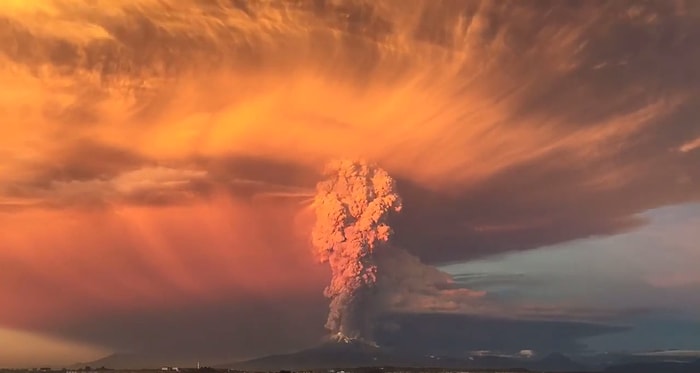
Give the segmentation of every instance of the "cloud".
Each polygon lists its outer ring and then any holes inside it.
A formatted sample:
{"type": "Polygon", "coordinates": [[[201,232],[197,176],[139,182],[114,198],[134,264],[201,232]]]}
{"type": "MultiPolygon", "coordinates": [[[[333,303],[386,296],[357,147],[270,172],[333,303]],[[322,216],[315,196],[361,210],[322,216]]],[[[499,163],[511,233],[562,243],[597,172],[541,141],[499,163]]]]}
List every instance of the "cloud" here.
{"type": "Polygon", "coordinates": [[[285,351],[292,351],[319,343],[324,332],[322,323],[327,311],[327,305],[320,292],[308,291],[270,297],[259,297],[252,294],[245,295],[231,294],[230,298],[213,301],[203,301],[136,312],[105,312],[83,320],[75,320],[71,323],[53,325],[48,328],[52,333],[68,336],[97,345],[107,345],[114,351],[122,353],[136,353],[164,357],[164,361],[178,361],[184,364],[195,364],[198,360],[204,364],[223,363],[285,351]]]}
{"type": "Polygon", "coordinates": [[[194,303],[230,299],[272,298],[284,294],[296,294],[315,290],[321,293],[326,273],[322,268],[315,265],[306,242],[306,227],[294,223],[297,213],[295,203],[287,203],[284,209],[281,203],[247,202],[222,196],[213,198],[207,203],[176,205],[154,209],[149,206],[121,206],[107,210],[49,210],[29,209],[0,216],[0,222],[3,227],[2,246],[13,249],[0,251],[0,262],[4,269],[0,286],[4,306],[0,313],[0,324],[31,330],[41,330],[114,313],[138,314],[147,310],[162,310],[194,303]]]}
{"type": "MultiPolygon", "coordinates": [[[[405,208],[394,224],[396,243],[428,264],[474,258],[635,229],[648,221],[637,213],[660,206],[698,200],[698,159],[689,147],[698,136],[696,123],[700,82],[697,10],[685,2],[616,3],[559,3],[414,1],[377,3],[364,1],[179,2],[175,1],[81,2],[56,0],[39,4],[13,1],[0,6],[0,111],[4,122],[0,139],[0,241],[1,291],[6,308],[0,311],[0,323],[38,329],[69,324],[81,312],[95,316],[119,311],[132,316],[202,299],[249,299],[260,293],[273,296],[322,283],[323,273],[308,263],[306,237],[298,235],[305,194],[318,179],[318,170],[328,159],[361,157],[375,161],[397,179],[405,208]],[[65,296],[55,297],[59,289],[71,289],[65,296]]],[[[452,301],[473,307],[475,295],[463,289],[432,286],[447,280],[426,267],[412,288],[428,295],[402,294],[399,303],[414,309],[447,309],[452,301]]]]}
{"type": "Polygon", "coordinates": [[[403,250],[393,247],[389,247],[377,253],[377,265],[381,270],[378,274],[379,298],[383,303],[380,308],[385,312],[405,312],[418,313],[441,312],[462,312],[475,313],[485,306],[480,299],[487,293],[458,286],[450,275],[432,266],[424,264],[416,257],[403,250]]]}
{"type": "Polygon", "coordinates": [[[678,149],[681,152],[685,153],[690,152],[700,147],[700,137],[695,139],[681,145],[678,149]]]}
{"type": "Polygon", "coordinates": [[[78,361],[88,361],[97,358],[106,353],[104,350],[89,346],[73,343],[63,340],[12,330],[0,329],[0,341],[2,341],[4,347],[0,353],[0,359],[3,363],[3,368],[24,368],[37,365],[37,351],[40,351],[43,356],[42,362],[46,365],[56,366],[57,365],[71,365],[78,361]]]}
{"type": "Polygon", "coordinates": [[[667,288],[687,287],[696,286],[700,286],[700,276],[690,274],[686,273],[676,273],[678,274],[673,274],[661,276],[653,276],[648,279],[648,283],[653,287],[662,289],[667,288]]]}
{"type": "Polygon", "coordinates": [[[208,175],[206,171],[199,170],[179,169],[164,167],[146,167],[120,173],[108,178],[61,180],[52,180],[46,185],[26,185],[22,187],[16,187],[11,191],[16,195],[22,195],[26,201],[28,197],[39,201],[46,206],[67,207],[85,206],[90,207],[97,207],[107,204],[142,204],[151,205],[177,203],[184,203],[188,201],[197,200],[206,192],[208,175]]]}
{"type": "MultiPolygon", "coordinates": [[[[145,1],[99,7],[57,1],[44,6],[10,7],[4,10],[9,46],[5,50],[10,88],[3,104],[15,125],[8,129],[3,144],[14,155],[41,162],[51,158],[43,152],[59,139],[62,144],[83,139],[139,155],[144,161],[241,158],[289,164],[290,169],[314,169],[335,156],[373,158],[394,175],[422,191],[421,200],[430,192],[465,206],[457,224],[440,219],[441,233],[430,227],[424,238],[405,235],[407,242],[441,242],[435,255],[419,252],[428,261],[463,259],[465,252],[444,241],[465,241],[465,246],[482,246],[494,238],[496,250],[513,250],[589,235],[620,231],[635,226],[630,215],[650,207],[697,198],[694,169],[671,153],[653,157],[661,149],[680,146],[696,135],[691,121],[697,56],[691,45],[699,30],[686,20],[691,9],[657,3],[635,7],[619,4],[553,5],[549,15],[522,4],[419,2],[398,12],[389,4],[379,5],[362,2],[272,3],[238,6],[221,2],[198,5],[197,13],[174,4],[145,1]],[[495,238],[491,227],[510,227],[502,238],[495,238]],[[532,225],[529,209],[537,207],[539,223],[532,225]],[[478,232],[459,233],[465,224],[478,232]],[[679,55],[672,64],[662,56],[679,55]],[[521,193],[507,192],[517,185],[521,193]],[[90,113],[75,117],[76,110],[90,113]]],[[[408,232],[424,217],[444,212],[411,215],[408,232]]],[[[4,166],[15,172],[26,168],[12,161],[4,166]]],[[[65,160],[68,167],[85,161],[65,160]]]]}
{"type": "Polygon", "coordinates": [[[522,300],[514,301],[496,291],[492,293],[490,285],[517,284],[518,287],[527,286],[540,289],[544,284],[520,276],[494,275],[469,275],[453,276],[433,266],[422,263],[417,257],[395,247],[389,247],[376,254],[378,267],[382,270],[378,273],[378,282],[377,297],[380,314],[449,314],[476,317],[486,315],[504,320],[514,320],[578,322],[587,322],[606,323],[623,320],[629,317],[647,313],[649,309],[626,307],[584,306],[572,304],[567,304],[563,301],[539,300],[535,303],[522,300]]]}
{"type": "Polygon", "coordinates": [[[564,321],[545,321],[504,319],[496,317],[489,317],[453,314],[401,314],[386,317],[383,332],[379,334],[378,343],[422,354],[432,354],[465,357],[469,351],[486,350],[514,353],[524,349],[532,349],[543,355],[549,352],[577,352],[586,351],[586,346],[578,339],[624,331],[625,327],[601,324],[564,321]]]}
{"type": "Polygon", "coordinates": [[[453,274],[452,277],[455,282],[467,285],[474,285],[483,288],[488,288],[493,286],[497,286],[515,284],[521,286],[533,283],[534,287],[537,285],[537,281],[530,278],[523,274],[512,274],[504,273],[506,274],[492,273],[462,273],[458,274],[453,274]]]}

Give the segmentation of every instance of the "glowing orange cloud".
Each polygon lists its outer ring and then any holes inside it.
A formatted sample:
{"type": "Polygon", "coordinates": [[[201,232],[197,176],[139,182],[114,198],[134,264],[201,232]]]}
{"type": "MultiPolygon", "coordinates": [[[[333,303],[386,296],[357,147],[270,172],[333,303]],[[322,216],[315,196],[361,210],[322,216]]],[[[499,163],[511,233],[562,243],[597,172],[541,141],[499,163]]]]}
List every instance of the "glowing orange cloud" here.
{"type": "MultiPolygon", "coordinates": [[[[363,158],[377,163],[397,179],[406,209],[396,227],[396,241],[432,261],[472,258],[477,253],[522,249],[592,234],[610,233],[635,226],[634,214],[644,209],[700,198],[694,152],[698,134],[688,123],[696,122],[697,85],[684,81],[700,67],[691,37],[662,38],[685,10],[683,6],[628,5],[588,3],[575,9],[559,4],[549,13],[520,2],[357,1],[293,2],[70,1],[58,0],[38,2],[11,0],[0,4],[0,240],[0,325],[37,329],[101,313],[152,309],[199,300],[270,297],[322,287],[327,274],[310,259],[309,234],[312,223],[303,209],[318,168],[332,158],[363,158]],[[628,51],[628,45],[644,45],[662,52],[651,55],[628,51]]],[[[481,293],[453,292],[454,305],[398,293],[396,302],[438,309],[459,309],[481,293]]]]}
{"type": "MultiPolygon", "coordinates": [[[[511,52],[502,46],[505,31],[483,45],[489,4],[480,6],[469,29],[462,29],[457,19],[446,25],[454,36],[453,48],[404,41],[402,37],[421,26],[414,19],[396,19],[396,30],[375,41],[371,35],[359,39],[356,57],[334,56],[322,45],[311,44],[315,30],[324,30],[332,46],[351,42],[327,29],[326,21],[285,3],[257,8],[255,20],[240,9],[221,7],[219,12],[190,12],[182,4],[145,1],[95,6],[57,1],[38,6],[6,6],[1,11],[21,29],[32,34],[45,48],[22,61],[14,60],[1,71],[5,88],[0,101],[7,122],[0,145],[8,155],[0,163],[6,183],[33,177],[27,168],[33,164],[50,162],[51,156],[72,142],[85,138],[119,148],[128,149],[149,159],[174,160],[197,156],[244,155],[316,166],[335,156],[362,157],[376,160],[398,177],[408,177],[428,187],[475,184],[505,169],[553,154],[562,154],[561,162],[590,162],[614,155],[622,143],[687,100],[683,93],[653,99],[650,103],[591,121],[584,127],[571,129],[566,116],[532,110],[523,115],[520,107],[534,92],[530,87],[533,79],[562,79],[581,63],[572,59],[584,30],[570,24],[562,34],[543,32],[532,53],[523,57],[542,64],[532,77],[501,78],[501,69],[518,68],[506,64],[511,52]],[[145,17],[184,54],[168,56],[138,36],[109,29],[114,23],[129,25],[138,14],[145,17]],[[117,48],[118,43],[130,43],[129,58],[157,59],[132,71],[115,65],[113,74],[99,75],[98,66],[106,70],[111,62],[90,62],[91,47],[117,48]],[[231,43],[232,54],[219,57],[235,61],[232,66],[213,66],[195,51],[181,45],[191,38],[202,38],[203,47],[221,48],[224,39],[231,43]],[[70,53],[51,44],[64,43],[77,50],[78,56],[66,56],[69,70],[54,62],[51,53],[70,53]],[[268,63],[257,65],[239,50],[255,42],[256,54],[268,63]],[[362,69],[353,61],[376,58],[373,66],[362,69]],[[90,92],[107,87],[104,97],[95,98],[90,92]],[[303,48],[294,54],[286,45],[303,48]],[[173,64],[171,73],[164,64],[173,64]]],[[[389,17],[394,9],[386,5],[376,7],[376,17],[389,17]]],[[[522,21],[537,15],[521,10],[522,21]]],[[[414,11],[428,6],[417,2],[414,11]]]]}
{"type": "Polygon", "coordinates": [[[37,353],[38,351],[45,365],[57,366],[62,365],[71,365],[78,361],[87,361],[101,357],[108,352],[103,349],[95,348],[58,339],[45,337],[29,333],[12,330],[0,329],[0,342],[3,346],[0,356],[4,368],[24,368],[37,365],[37,353]]]}

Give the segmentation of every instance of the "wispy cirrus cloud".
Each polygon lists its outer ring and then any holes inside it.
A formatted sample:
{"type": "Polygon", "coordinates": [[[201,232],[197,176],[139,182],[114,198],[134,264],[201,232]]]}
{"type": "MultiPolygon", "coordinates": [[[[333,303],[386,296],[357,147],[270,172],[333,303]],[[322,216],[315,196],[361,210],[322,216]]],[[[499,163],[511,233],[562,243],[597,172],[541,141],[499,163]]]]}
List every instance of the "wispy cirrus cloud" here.
{"type": "Polygon", "coordinates": [[[687,153],[695,150],[700,147],[700,138],[695,138],[697,139],[692,140],[681,145],[678,149],[680,152],[687,153]]]}

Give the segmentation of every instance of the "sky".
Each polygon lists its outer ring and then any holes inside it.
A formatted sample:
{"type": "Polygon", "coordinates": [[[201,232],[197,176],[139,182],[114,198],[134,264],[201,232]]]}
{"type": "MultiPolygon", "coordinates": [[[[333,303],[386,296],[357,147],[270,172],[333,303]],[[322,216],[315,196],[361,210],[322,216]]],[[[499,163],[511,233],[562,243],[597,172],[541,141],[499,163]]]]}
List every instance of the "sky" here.
{"type": "Polygon", "coordinates": [[[700,221],[700,204],[686,204],[649,210],[641,214],[649,223],[633,231],[610,236],[599,236],[571,241],[538,249],[467,262],[448,265],[442,268],[465,283],[511,302],[565,302],[568,306],[581,307],[638,309],[638,313],[617,320],[617,324],[631,327],[627,331],[594,337],[587,341],[590,347],[598,351],[641,351],[659,349],[697,349],[700,330],[700,299],[697,295],[700,288],[700,278],[695,267],[700,259],[700,253],[697,249],[698,236],[697,225],[700,221]]]}
{"type": "Polygon", "coordinates": [[[392,246],[402,253],[386,261],[383,274],[391,289],[376,324],[378,342],[423,352],[463,354],[464,350],[609,351],[675,348],[700,349],[697,225],[700,220],[700,95],[700,5],[693,1],[608,2],[510,1],[208,1],[144,0],[124,1],[11,0],[0,3],[0,254],[0,346],[0,367],[59,365],[94,359],[115,352],[139,352],[186,359],[232,360],[309,347],[323,340],[328,301],[322,296],[331,271],[314,260],[309,237],[314,220],[309,205],[324,164],[338,158],[371,160],[395,177],[404,208],[392,218],[392,246]]]}

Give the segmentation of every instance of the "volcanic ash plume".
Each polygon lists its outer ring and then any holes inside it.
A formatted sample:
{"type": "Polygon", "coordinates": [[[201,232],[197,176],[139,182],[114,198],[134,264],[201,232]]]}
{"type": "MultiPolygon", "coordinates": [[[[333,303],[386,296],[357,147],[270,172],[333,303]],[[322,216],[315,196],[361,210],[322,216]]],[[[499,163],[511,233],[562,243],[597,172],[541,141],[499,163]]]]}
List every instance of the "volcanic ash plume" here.
{"type": "Polygon", "coordinates": [[[316,222],[312,234],[313,245],[317,257],[321,263],[329,262],[332,272],[331,284],[325,290],[325,296],[331,299],[330,310],[326,326],[337,339],[369,339],[369,302],[377,277],[377,266],[373,257],[373,252],[387,242],[392,230],[386,222],[390,211],[401,211],[401,200],[395,189],[395,182],[384,170],[368,163],[355,161],[338,161],[329,165],[326,170],[327,179],[317,184],[317,193],[313,205],[316,215],[316,222]]]}

